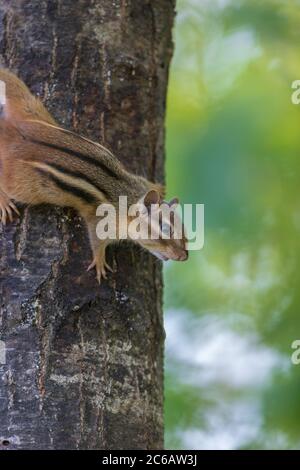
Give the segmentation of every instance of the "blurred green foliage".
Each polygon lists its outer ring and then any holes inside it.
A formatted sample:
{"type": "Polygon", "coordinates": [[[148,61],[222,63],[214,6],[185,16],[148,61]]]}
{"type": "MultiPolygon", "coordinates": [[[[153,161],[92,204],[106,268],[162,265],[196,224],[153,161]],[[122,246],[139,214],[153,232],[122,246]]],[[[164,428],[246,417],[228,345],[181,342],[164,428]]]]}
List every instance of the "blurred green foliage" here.
{"type": "MultiPolygon", "coordinates": [[[[233,448],[300,448],[300,366],[291,365],[292,342],[300,336],[300,107],[291,104],[292,82],[300,78],[300,0],[178,0],[176,25],[174,30],[175,52],[171,70],[168,100],[167,127],[167,182],[170,196],[179,195],[181,202],[205,203],[205,245],[201,252],[192,252],[188,263],[173,263],[165,268],[167,318],[178,311],[188,338],[196,329],[189,325],[192,318],[199,322],[199,357],[198,362],[168,345],[172,331],[168,331],[166,365],[166,446],[170,448],[210,447],[215,438],[216,447],[233,448]],[[255,356],[254,368],[264,368],[264,381],[247,381],[249,353],[242,352],[245,362],[240,384],[231,383],[231,367],[229,363],[227,380],[219,380],[215,362],[201,363],[202,319],[214,325],[222,318],[222,325],[209,340],[213,349],[217,337],[222,345],[222,333],[228,327],[235,337],[245,342],[255,356]],[[201,379],[212,370],[216,370],[209,382],[201,379]],[[232,320],[238,314],[239,321],[232,320]]],[[[225,356],[237,360],[231,353],[230,341],[225,356]]],[[[222,363],[221,351],[213,360],[222,363]]],[[[176,338],[179,350],[182,337],[176,338]]]]}

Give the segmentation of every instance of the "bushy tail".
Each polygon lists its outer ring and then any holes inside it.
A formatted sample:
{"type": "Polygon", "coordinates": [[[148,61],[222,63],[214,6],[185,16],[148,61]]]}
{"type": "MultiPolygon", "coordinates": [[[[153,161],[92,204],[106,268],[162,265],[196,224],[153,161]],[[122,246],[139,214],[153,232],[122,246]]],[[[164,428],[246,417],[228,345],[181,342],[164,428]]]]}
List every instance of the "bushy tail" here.
{"type": "Polygon", "coordinates": [[[0,118],[8,120],[17,121],[31,119],[37,119],[48,123],[55,124],[55,121],[38,98],[34,97],[26,85],[12,73],[5,69],[0,68],[0,118]]]}

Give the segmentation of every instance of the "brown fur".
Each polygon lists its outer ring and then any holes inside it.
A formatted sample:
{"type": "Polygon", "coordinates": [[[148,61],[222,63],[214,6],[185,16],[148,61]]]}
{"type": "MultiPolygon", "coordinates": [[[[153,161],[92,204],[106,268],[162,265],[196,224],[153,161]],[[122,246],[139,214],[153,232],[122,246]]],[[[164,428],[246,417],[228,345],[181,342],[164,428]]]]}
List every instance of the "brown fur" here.
{"type": "Polygon", "coordinates": [[[32,95],[26,85],[12,73],[5,69],[0,69],[0,80],[6,84],[6,96],[5,117],[10,120],[19,120],[31,118],[32,119],[38,119],[51,124],[55,124],[55,121],[46,109],[40,100],[32,95]]]}
{"type": "MultiPolygon", "coordinates": [[[[87,223],[94,259],[90,267],[96,267],[98,281],[105,275],[105,268],[109,268],[105,261],[105,248],[108,242],[99,240],[96,236],[95,229],[97,223],[96,210],[100,203],[107,202],[117,206],[119,196],[127,195],[129,205],[136,203],[150,192],[157,192],[161,201],[163,196],[163,188],[140,177],[129,173],[111,152],[99,144],[59,127],[40,101],[32,95],[26,85],[10,72],[2,69],[0,73],[0,79],[6,83],[6,101],[2,118],[0,122],[0,206],[2,212],[2,222],[6,222],[7,217],[12,218],[12,211],[18,212],[11,199],[33,205],[44,203],[49,203],[60,206],[68,206],[76,208],[87,223]]],[[[152,242],[150,251],[166,251],[166,239],[152,242]]],[[[182,259],[182,250],[186,249],[176,241],[177,245],[173,243],[176,255],[176,245],[182,259]]],[[[146,243],[144,246],[149,249],[146,243]]]]}

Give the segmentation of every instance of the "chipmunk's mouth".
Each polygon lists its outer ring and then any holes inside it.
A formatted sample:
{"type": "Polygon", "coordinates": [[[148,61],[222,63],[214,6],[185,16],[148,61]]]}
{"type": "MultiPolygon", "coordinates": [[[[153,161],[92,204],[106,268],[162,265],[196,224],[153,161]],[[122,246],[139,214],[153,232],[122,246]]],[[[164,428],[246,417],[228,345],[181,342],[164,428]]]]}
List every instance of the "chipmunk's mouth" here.
{"type": "Polygon", "coordinates": [[[185,250],[181,253],[177,254],[173,256],[168,256],[162,253],[154,251],[151,251],[152,254],[162,261],[174,260],[175,261],[186,261],[188,258],[188,252],[189,251],[185,250]]]}
{"type": "Polygon", "coordinates": [[[163,254],[159,252],[153,251],[150,252],[156,257],[162,261],[168,261],[170,258],[163,254]]]}

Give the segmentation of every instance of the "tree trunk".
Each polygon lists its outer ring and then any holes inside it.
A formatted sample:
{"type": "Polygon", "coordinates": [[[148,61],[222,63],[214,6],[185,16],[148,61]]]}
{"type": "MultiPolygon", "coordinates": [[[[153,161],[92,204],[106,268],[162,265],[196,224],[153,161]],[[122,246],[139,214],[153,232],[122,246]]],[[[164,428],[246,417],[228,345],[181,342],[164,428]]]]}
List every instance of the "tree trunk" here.
{"type": "MultiPolygon", "coordinates": [[[[21,219],[6,227],[0,227],[0,340],[4,341],[7,363],[0,366],[0,448],[15,449],[155,449],[163,447],[163,338],[161,264],[150,255],[128,244],[108,250],[108,260],[115,271],[99,288],[94,273],[87,273],[86,269],[92,257],[85,227],[75,211],[43,206],[36,208],[22,207],[21,219]]],[[[2,64],[18,74],[35,94],[39,95],[60,124],[101,142],[113,151],[130,170],[157,181],[163,180],[164,117],[168,68],[172,50],[171,32],[175,0],[0,0],[0,51],[2,64]]]]}

